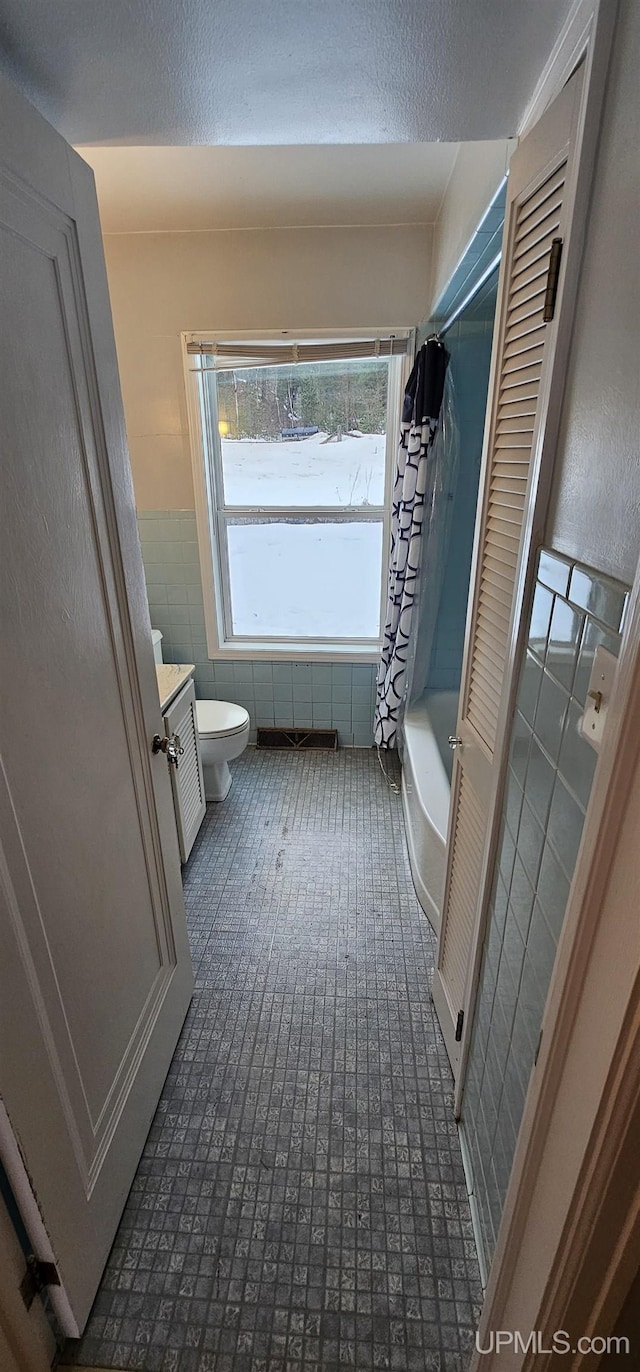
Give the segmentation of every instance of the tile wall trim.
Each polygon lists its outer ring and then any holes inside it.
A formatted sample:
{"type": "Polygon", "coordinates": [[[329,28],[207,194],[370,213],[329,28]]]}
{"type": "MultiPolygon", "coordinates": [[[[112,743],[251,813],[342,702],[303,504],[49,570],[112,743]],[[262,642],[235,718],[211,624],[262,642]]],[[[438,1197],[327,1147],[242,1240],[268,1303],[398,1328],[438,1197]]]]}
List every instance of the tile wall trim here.
{"type": "Polygon", "coordinates": [[[433,312],[432,318],[419,328],[418,345],[424,340],[424,336],[453,313],[473,288],[501,249],[505,214],[507,181],[505,177],[495,192],[494,196],[463,254],[433,312]]]}

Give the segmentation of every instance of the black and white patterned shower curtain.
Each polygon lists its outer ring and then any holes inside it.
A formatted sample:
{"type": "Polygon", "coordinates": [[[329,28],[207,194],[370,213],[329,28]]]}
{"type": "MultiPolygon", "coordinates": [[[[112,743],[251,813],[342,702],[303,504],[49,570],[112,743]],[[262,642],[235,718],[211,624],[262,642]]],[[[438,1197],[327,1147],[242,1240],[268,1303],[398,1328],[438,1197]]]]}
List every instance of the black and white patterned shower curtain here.
{"type": "Polygon", "coordinates": [[[378,670],[374,738],[377,745],[388,748],[395,746],[404,698],[414,610],[422,545],[425,496],[429,487],[430,461],[441,408],[448,355],[441,341],[431,339],[420,348],[405,391],[400,437],[393,492],[388,600],[381,658],[378,670]]]}

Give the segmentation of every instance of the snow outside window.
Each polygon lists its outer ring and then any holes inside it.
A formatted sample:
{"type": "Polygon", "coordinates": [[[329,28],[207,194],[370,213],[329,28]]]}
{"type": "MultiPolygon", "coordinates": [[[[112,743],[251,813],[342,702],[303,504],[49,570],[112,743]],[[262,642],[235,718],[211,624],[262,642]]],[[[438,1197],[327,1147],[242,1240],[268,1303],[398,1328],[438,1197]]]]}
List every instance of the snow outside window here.
{"type": "Polygon", "coordinates": [[[343,656],[373,660],[379,649],[386,588],[389,476],[395,442],[402,357],[363,358],[218,369],[199,358],[196,375],[210,527],[216,639],[215,656],[271,655],[289,659],[343,656]]]}

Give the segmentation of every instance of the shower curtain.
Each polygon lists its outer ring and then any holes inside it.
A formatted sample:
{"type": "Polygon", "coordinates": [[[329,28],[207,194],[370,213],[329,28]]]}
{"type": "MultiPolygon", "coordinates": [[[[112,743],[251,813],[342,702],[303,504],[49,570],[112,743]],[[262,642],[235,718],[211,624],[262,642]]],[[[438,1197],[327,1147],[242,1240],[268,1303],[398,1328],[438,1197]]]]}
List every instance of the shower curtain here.
{"type": "Polygon", "coordinates": [[[448,356],[445,346],[437,339],[431,339],[419,349],[405,392],[393,494],[388,600],[382,651],[377,678],[374,740],[379,747],[395,747],[406,689],[412,625],[417,595],[426,498],[429,489],[433,451],[442,401],[448,356]]]}

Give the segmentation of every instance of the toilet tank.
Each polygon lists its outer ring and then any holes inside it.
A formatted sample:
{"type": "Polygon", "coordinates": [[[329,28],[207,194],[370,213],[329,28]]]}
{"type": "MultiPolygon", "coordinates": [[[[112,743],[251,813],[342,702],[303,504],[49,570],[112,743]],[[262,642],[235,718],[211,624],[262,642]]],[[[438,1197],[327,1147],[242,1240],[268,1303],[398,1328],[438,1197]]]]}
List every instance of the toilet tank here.
{"type": "Polygon", "coordinates": [[[152,629],[152,639],[154,658],[155,662],[159,664],[163,663],[162,644],[163,633],[156,629],[152,629]]]}

